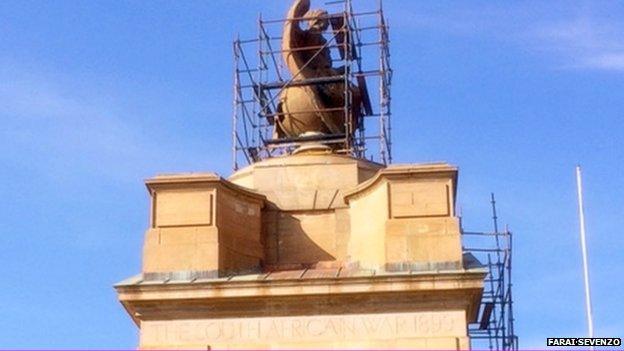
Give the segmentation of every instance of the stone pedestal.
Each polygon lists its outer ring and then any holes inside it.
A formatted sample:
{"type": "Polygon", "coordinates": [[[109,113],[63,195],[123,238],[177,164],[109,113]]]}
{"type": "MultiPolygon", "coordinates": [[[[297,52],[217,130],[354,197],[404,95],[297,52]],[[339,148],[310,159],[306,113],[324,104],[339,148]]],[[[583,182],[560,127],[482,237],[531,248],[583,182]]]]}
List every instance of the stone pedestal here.
{"type": "Polygon", "coordinates": [[[150,349],[346,349],[379,348],[468,349],[467,323],[476,319],[486,271],[462,255],[459,223],[454,211],[458,169],[446,164],[400,165],[387,167],[364,160],[318,151],[311,151],[290,156],[266,160],[239,171],[226,180],[212,174],[160,176],[146,181],[152,200],[152,221],[146,235],[143,273],[116,285],[120,300],[140,329],[140,347],[150,349]]]}

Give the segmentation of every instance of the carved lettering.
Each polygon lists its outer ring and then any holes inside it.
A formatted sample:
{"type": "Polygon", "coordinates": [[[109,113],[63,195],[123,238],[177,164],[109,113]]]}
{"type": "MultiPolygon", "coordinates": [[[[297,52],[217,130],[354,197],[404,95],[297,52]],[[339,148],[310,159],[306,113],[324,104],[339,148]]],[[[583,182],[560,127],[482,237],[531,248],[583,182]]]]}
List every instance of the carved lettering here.
{"type": "Polygon", "coordinates": [[[175,345],[180,344],[199,343],[212,344],[216,343],[267,340],[338,340],[383,339],[415,337],[446,336],[462,337],[466,335],[465,315],[463,311],[452,311],[448,312],[429,312],[382,314],[291,317],[200,320],[188,321],[145,321],[142,325],[142,344],[154,343],[175,345]]]}

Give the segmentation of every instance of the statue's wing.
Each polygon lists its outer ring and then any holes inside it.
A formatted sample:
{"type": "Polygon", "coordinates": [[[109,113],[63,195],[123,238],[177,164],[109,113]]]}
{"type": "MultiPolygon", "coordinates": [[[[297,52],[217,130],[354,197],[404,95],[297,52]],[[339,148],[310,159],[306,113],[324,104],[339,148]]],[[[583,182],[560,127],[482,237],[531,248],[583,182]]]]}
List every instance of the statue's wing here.
{"type": "Polygon", "coordinates": [[[308,78],[306,72],[302,69],[305,63],[301,61],[300,54],[291,50],[307,45],[304,33],[300,26],[301,19],[310,9],[310,0],[296,0],[291,7],[287,15],[287,19],[284,25],[282,44],[282,51],[283,59],[295,80],[300,79],[308,78]]]}

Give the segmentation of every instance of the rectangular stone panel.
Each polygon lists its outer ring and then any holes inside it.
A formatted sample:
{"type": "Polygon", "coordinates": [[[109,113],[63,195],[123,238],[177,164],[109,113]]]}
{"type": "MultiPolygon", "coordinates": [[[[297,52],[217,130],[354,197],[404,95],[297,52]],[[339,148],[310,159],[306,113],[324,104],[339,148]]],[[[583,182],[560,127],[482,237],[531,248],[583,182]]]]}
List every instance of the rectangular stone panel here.
{"type": "Polygon", "coordinates": [[[450,216],[449,189],[448,180],[419,180],[415,182],[392,182],[390,185],[390,200],[391,214],[392,218],[405,218],[437,216],[450,216]]]}
{"type": "Polygon", "coordinates": [[[158,227],[200,225],[212,225],[213,213],[214,191],[211,189],[168,189],[157,191],[154,195],[153,203],[154,221],[154,226],[158,227]]]}

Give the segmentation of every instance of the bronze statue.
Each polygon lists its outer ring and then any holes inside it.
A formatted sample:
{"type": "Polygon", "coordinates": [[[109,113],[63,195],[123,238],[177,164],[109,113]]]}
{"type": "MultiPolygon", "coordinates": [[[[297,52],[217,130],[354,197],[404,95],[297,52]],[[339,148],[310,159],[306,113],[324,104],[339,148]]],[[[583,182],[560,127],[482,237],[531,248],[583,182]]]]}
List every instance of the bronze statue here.
{"type": "MultiPolygon", "coordinates": [[[[310,10],[310,0],[296,0],[289,10],[283,31],[282,48],[283,58],[292,76],[291,83],[282,90],[278,107],[275,132],[277,137],[297,137],[306,133],[341,134],[353,131],[345,131],[345,79],[337,79],[330,82],[318,84],[296,84],[301,81],[316,78],[339,77],[345,74],[345,68],[332,68],[332,60],[328,41],[324,38],[323,33],[329,28],[330,18],[325,10],[310,10]],[[299,26],[302,21],[307,21],[307,28],[303,29],[299,26]]],[[[361,101],[359,92],[353,85],[348,83],[352,99],[347,116],[352,119],[353,130],[361,115],[360,110],[361,101]]],[[[345,29],[333,27],[334,33],[345,29]]]]}

